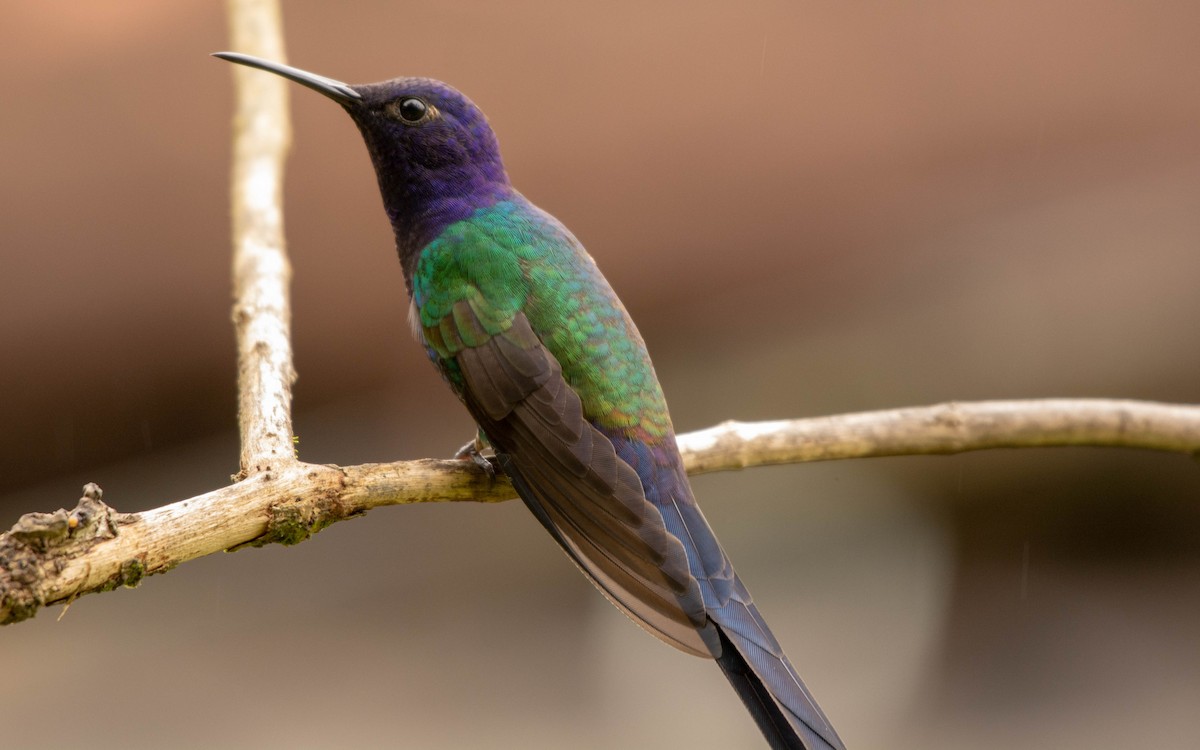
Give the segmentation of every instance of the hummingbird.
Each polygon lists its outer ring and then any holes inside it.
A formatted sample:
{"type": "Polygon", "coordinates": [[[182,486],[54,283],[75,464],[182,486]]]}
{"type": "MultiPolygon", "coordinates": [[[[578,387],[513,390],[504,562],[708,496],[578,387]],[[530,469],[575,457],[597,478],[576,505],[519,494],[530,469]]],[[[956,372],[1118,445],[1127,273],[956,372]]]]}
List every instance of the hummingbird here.
{"type": "Polygon", "coordinates": [[[478,434],[456,456],[491,469],[482,452],[490,450],[528,509],[589,580],[617,608],[652,635],[686,653],[715,660],[773,749],[844,750],[844,745],[772,634],[694,499],[677,445],[665,398],[641,335],[621,302],[585,248],[563,224],[525,198],[509,182],[495,135],[482,110],[454,88],[433,79],[404,77],[355,86],[275,62],[229,51],[214,56],[279,75],[338,102],[356,124],[369,152],[402,267],[414,331],[428,356],[478,425],[478,434]]]}

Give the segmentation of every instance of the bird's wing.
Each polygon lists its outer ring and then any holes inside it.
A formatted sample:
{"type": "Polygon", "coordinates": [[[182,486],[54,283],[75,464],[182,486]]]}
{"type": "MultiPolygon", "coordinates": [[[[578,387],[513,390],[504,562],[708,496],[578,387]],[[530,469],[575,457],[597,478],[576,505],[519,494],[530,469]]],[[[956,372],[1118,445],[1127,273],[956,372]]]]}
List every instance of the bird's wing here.
{"type": "Polygon", "coordinates": [[[694,500],[676,451],[662,451],[619,434],[611,438],[586,419],[581,399],[564,378],[560,364],[531,327],[524,313],[488,304],[479,294],[469,294],[443,307],[441,316],[423,318],[422,329],[431,352],[495,449],[503,467],[527,506],[592,582],[621,610],[653,635],[686,652],[705,657],[715,657],[772,745],[781,748],[843,748],[754,606],[694,500]]]}
{"type": "Polygon", "coordinates": [[[496,334],[494,311],[479,312],[480,300],[459,299],[437,325],[424,327],[433,346],[451,355],[446,364],[466,405],[497,452],[502,465],[524,502],[593,583],[619,608],[652,634],[684,651],[709,658],[720,651],[717,636],[707,621],[698,583],[689,571],[687,554],[680,540],[666,530],[661,511],[647,500],[636,471],[618,457],[611,441],[585,419],[580,398],[563,377],[559,362],[536,335],[522,312],[513,312],[506,328],[496,334]]]}

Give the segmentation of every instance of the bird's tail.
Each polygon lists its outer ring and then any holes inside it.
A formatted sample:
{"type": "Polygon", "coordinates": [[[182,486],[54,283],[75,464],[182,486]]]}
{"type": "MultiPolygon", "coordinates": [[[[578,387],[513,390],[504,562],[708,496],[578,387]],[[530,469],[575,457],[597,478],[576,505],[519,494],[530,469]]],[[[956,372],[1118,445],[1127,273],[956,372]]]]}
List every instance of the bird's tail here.
{"type": "Polygon", "coordinates": [[[844,745],[806,688],[748,596],[742,602],[738,596],[719,609],[710,610],[710,618],[718,630],[722,650],[717,659],[718,664],[774,750],[844,750],[844,745]]]}

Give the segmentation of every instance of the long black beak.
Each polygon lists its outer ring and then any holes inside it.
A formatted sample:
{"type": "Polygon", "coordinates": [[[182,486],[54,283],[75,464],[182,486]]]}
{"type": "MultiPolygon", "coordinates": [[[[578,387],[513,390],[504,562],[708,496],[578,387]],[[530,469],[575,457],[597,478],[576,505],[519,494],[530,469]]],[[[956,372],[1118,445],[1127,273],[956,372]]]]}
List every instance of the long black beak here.
{"type": "Polygon", "coordinates": [[[360,94],[347,84],[293,67],[248,55],[232,52],[215,52],[212,56],[234,63],[264,70],[291,80],[318,92],[345,106],[351,106],[360,102],[362,98],[360,94]]]}

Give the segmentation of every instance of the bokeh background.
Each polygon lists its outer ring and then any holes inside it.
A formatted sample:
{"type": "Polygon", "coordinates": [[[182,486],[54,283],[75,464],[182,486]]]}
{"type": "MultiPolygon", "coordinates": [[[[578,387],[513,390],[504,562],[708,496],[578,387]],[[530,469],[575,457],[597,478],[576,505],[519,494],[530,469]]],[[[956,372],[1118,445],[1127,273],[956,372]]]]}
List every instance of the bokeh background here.
{"type": "MultiPolygon", "coordinates": [[[[680,432],[730,419],[773,419],[980,398],[1103,396],[1198,402],[1200,302],[1200,4],[1172,2],[933,2],[284,3],[290,63],[354,83],[417,73],[459,86],[488,112],[519,188],[566,222],[591,250],[637,319],[655,357],[680,432]]],[[[117,593],[86,598],[0,632],[0,718],[6,747],[759,748],[759,737],[714,666],[673,652],[631,625],[588,586],[519,504],[389,508],[329,529],[304,545],[211,556],[117,593]]],[[[699,499],[779,637],[851,748],[1194,747],[1200,725],[1200,466],[1179,455],[1063,448],[781,467],[697,479],[699,499]]],[[[207,54],[228,47],[221,2],[15,2],[0,27],[0,350],[0,527],[28,511],[72,506],[84,481],[98,481],[116,509],[142,510],[223,485],[237,468],[227,212],[231,69],[207,54]]],[[[470,423],[408,337],[401,276],[365,152],[350,121],[327,100],[294,88],[295,144],[286,187],[288,240],[295,270],[296,421],[302,459],[345,463],[448,455],[472,433],[470,423]]]]}

